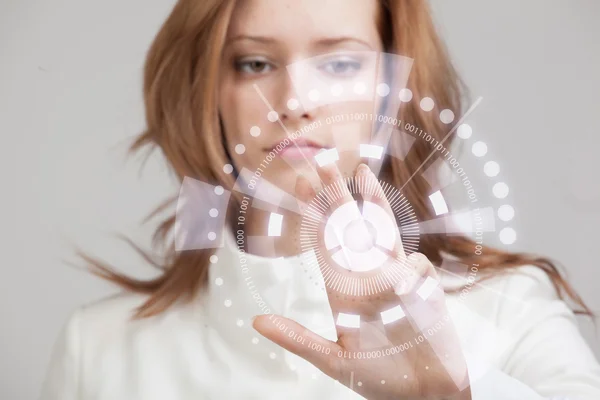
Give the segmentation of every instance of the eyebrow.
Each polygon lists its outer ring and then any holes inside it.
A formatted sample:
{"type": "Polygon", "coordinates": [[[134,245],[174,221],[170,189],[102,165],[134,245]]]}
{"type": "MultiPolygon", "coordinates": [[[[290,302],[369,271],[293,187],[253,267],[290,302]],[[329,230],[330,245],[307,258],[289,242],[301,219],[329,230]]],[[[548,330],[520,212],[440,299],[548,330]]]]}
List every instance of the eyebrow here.
{"type": "MultiPolygon", "coordinates": [[[[358,43],[372,49],[372,46],[367,42],[361,39],[353,37],[345,36],[335,37],[322,38],[316,41],[316,44],[323,47],[332,47],[339,44],[346,42],[353,42],[358,43]]],[[[275,38],[264,36],[238,35],[228,40],[229,43],[242,40],[249,40],[257,42],[267,44],[271,44],[279,42],[275,38]]]]}

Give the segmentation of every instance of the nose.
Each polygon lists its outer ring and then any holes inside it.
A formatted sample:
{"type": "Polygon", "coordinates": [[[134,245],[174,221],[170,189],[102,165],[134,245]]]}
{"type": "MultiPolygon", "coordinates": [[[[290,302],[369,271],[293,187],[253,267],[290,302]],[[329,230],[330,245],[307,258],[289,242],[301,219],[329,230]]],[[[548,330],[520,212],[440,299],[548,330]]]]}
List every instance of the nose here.
{"type": "Polygon", "coordinates": [[[282,123],[290,125],[290,127],[298,127],[301,125],[308,123],[313,122],[315,118],[315,110],[305,110],[295,93],[291,77],[286,73],[282,83],[283,87],[279,101],[279,110],[277,110],[282,123]]]}

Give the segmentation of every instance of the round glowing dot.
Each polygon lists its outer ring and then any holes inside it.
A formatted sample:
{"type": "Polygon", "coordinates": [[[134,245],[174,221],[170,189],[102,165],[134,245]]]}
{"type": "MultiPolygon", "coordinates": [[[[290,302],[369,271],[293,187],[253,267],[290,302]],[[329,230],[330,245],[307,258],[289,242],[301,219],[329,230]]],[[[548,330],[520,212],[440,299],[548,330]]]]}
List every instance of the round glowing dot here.
{"type": "Polygon", "coordinates": [[[331,89],[331,94],[334,96],[340,96],[343,92],[343,87],[340,83],[333,85],[331,89]]]}
{"type": "Polygon", "coordinates": [[[224,282],[222,278],[219,277],[215,279],[215,284],[218,286],[222,286],[224,282]]]}
{"type": "Polygon", "coordinates": [[[236,322],[236,324],[238,327],[242,327],[244,325],[244,321],[240,319],[239,318],[236,322]]]}
{"type": "Polygon", "coordinates": [[[509,244],[513,244],[516,240],[516,233],[514,229],[508,227],[502,229],[499,234],[499,237],[502,243],[509,245],[509,244]]]}
{"type": "Polygon", "coordinates": [[[385,384],[385,380],[381,380],[381,383],[382,385],[385,384]]]}
{"type": "Polygon", "coordinates": [[[294,98],[292,98],[288,100],[287,105],[288,109],[294,111],[292,110],[296,110],[299,106],[299,101],[294,98]]]}
{"type": "Polygon", "coordinates": [[[219,213],[217,209],[216,208],[212,208],[211,210],[210,208],[209,215],[214,218],[218,216],[219,213]]]}
{"type": "Polygon", "coordinates": [[[403,376],[405,380],[406,379],[408,378],[408,375],[405,375],[403,376]]]}
{"type": "Polygon", "coordinates": [[[428,370],[429,370],[429,366],[426,366],[425,369],[428,370]]]}
{"type": "Polygon", "coordinates": [[[272,359],[274,359],[278,356],[273,352],[272,351],[269,355],[269,357],[272,359]]]}
{"type": "Polygon", "coordinates": [[[256,345],[257,344],[259,343],[259,339],[255,337],[253,338],[252,339],[252,343],[256,345]]]}
{"type": "Polygon", "coordinates": [[[408,102],[412,100],[413,94],[411,90],[407,88],[404,88],[400,90],[399,95],[399,99],[403,102],[408,102]]]}
{"type": "Polygon", "coordinates": [[[512,220],[515,214],[514,208],[512,206],[508,205],[503,205],[499,207],[497,212],[499,219],[506,222],[512,220]]]}
{"type": "Polygon", "coordinates": [[[233,302],[229,299],[226,299],[224,302],[225,307],[231,307],[232,303],[233,302]]]}
{"type": "Polygon", "coordinates": [[[311,101],[314,102],[318,101],[320,98],[320,94],[318,90],[314,89],[313,89],[309,91],[308,96],[311,101]]]}
{"type": "Polygon", "coordinates": [[[446,109],[444,109],[440,114],[440,119],[444,124],[448,124],[454,121],[455,116],[452,110],[446,109]]]}
{"type": "Polygon", "coordinates": [[[230,164],[225,164],[223,168],[224,173],[229,174],[231,174],[233,171],[233,166],[230,164]]]}
{"type": "Polygon", "coordinates": [[[290,370],[295,371],[297,370],[297,367],[296,366],[292,364],[292,365],[289,366],[290,370]]]}
{"type": "Polygon", "coordinates": [[[210,262],[214,264],[215,262],[216,264],[218,260],[218,256],[215,255],[211,255],[210,258],[210,262]]]}
{"type": "Polygon", "coordinates": [[[279,116],[277,112],[275,111],[270,111],[267,116],[267,117],[270,122],[276,122],[279,118],[279,116]]]}
{"type": "Polygon", "coordinates": [[[214,188],[214,193],[217,195],[222,195],[224,193],[224,189],[223,187],[219,185],[214,188]]]}
{"type": "Polygon", "coordinates": [[[364,94],[366,91],[366,85],[362,82],[357,82],[354,86],[354,88],[353,89],[356,94],[364,94]]]}
{"type": "Polygon", "coordinates": [[[257,126],[253,126],[250,130],[250,132],[251,136],[256,137],[258,137],[261,133],[261,129],[257,126]]]}
{"type": "Polygon", "coordinates": [[[208,236],[208,239],[212,241],[216,239],[216,233],[214,232],[209,232],[207,236],[208,236]]]}
{"type": "Polygon", "coordinates": [[[463,139],[467,139],[471,137],[472,133],[472,129],[470,125],[466,124],[461,124],[458,129],[457,132],[458,136],[463,139]]]}
{"type": "Polygon", "coordinates": [[[434,101],[430,97],[426,97],[422,99],[420,103],[420,106],[422,110],[428,112],[434,109],[434,101]]]}
{"type": "Polygon", "coordinates": [[[483,142],[479,141],[475,143],[474,143],[472,147],[472,153],[477,157],[482,157],[486,154],[488,150],[487,145],[483,142]]]}
{"type": "Polygon", "coordinates": [[[380,97],[384,97],[388,96],[390,92],[390,88],[387,84],[383,83],[379,83],[381,84],[378,84],[376,89],[377,93],[380,97]]]}
{"type": "Polygon", "coordinates": [[[235,146],[235,152],[240,155],[245,153],[246,149],[244,145],[243,144],[239,144],[235,146]]]}
{"type": "Polygon", "coordinates": [[[498,163],[494,161],[488,161],[484,166],[484,173],[489,177],[494,177],[498,175],[500,171],[500,168],[498,163]]]}
{"type": "Polygon", "coordinates": [[[357,384],[359,387],[362,386],[362,382],[360,380],[357,384]]]}
{"type": "Polygon", "coordinates": [[[502,199],[508,196],[509,190],[508,186],[503,182],[499,182],[494,185],[492,190],[495,197],[502,199]]]}

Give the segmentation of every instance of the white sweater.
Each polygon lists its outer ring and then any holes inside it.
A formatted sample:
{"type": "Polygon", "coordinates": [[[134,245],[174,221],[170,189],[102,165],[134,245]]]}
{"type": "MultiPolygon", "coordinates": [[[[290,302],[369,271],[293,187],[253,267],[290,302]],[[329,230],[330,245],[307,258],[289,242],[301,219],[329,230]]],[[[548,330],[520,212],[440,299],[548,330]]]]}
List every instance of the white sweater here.
{"type": "MultiPolygon", "coordinates": [[[[335,325],[325,294],[319,289],[320,279],[304,271],[300,257],[270,259],[247,255],[246,259],[259,299],[248,290],[248,277],[242,278],[236,245],[228,235],[223,246],[217,253],[218,261],[211,265],[208,286],[192,303],[178,304],[158,316],[135,321],[129,320],[133,309],[146,299],[142,295],[121,294],[78,308],[68,320],[56,343],[42,390],[41,400],[186,400],[217,399],[358,399],[362,397],[328,377],[308,363],[263,338],[251,328],[250,318],[262,312],[259,305],[263,299],[273,312],[292,318],[324,336],[335,340],[335,325]]],[[[558,300],[548,278],[538,268],[528,266],[473,286],[462,301],[457,293],[447,293],[447,304],[467,357],[474,400],[562,398],[589,400],[600,400],[600,367],[578,330],[574,316],[564,302],[558,300]]],[[[459,279],[450,274],[443,274],[442,282],[446,287],[456,286],[459,279]]]]}

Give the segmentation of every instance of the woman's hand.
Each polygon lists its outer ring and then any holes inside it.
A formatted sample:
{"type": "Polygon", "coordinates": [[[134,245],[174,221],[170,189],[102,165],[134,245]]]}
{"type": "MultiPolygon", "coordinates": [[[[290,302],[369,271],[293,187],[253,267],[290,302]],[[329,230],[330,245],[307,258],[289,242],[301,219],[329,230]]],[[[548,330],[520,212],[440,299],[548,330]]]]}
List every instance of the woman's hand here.
{"type": "MultiPolygon", "coordinates": [[[[325,373],[368,399],[470,399],[469,383],[466,365],[457,336],[447,312],[443,290],[440,286],[438,276],[433,266],[426,256],[416,252],[406,257],[398,231],[396,235],[395,247],[391,259],[402,263],[408,273],[398,281],[396,286],[367,296],[348,296],[327,287],[328,299],[336,320],[337,342],[329,341],[291,320],[275,315],[259,315],[254,321],[254,328],[265,337],[310,362],[325,373]],[[341,321],[340,316],[360,316],[360,326],[349,327],[341,321]],[[292,331],[299,334],[291,337],[286,333],[292,331]],[[386,318],[380,313],[388,311],[386,318]]],[[[361,194],[364,200],[374,203],[383,208],[396,227],[392,211],[377,179],[367,166],[363,164],[357,169],[356,180],[362,180],[364,184],[357,187],[367,188],[361,194]]],[[[319,176],[324,185],[331,185],[344,179],[334,164],[318,169],[319,176]]],[[[308,204],[316,195],[307,179],[300,176],[296,186],[297,198],[308,204]]],[[[336,273],[357,276],[356,274],[376,274],[377,271],[358,272],[343,268],[330,259],[329,265],[336,269],[336,273]]],[[[342,200],[332,208],[355,200],[344,185],[337,185],[347,190],[339,196],[342,200]]],[[[364,236],[369,236],[368,229],[364,228],[364,236]]],[[[324,230],[325,220],[320,226],[324,230]]],[[[321,239],[319,245],[324,246],[321,239]]]]}

